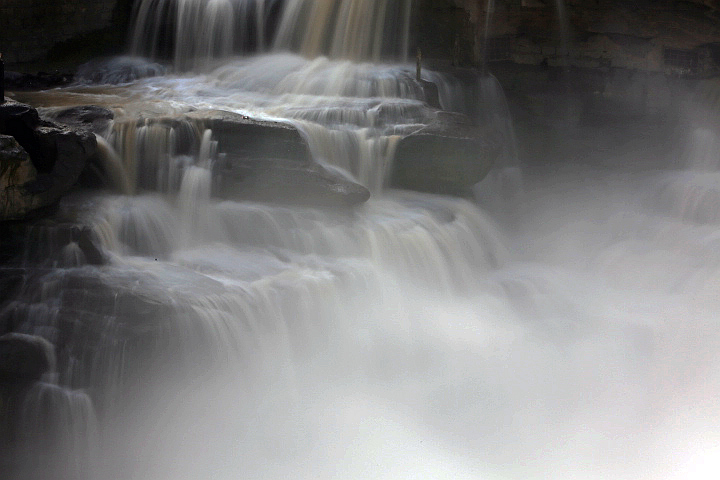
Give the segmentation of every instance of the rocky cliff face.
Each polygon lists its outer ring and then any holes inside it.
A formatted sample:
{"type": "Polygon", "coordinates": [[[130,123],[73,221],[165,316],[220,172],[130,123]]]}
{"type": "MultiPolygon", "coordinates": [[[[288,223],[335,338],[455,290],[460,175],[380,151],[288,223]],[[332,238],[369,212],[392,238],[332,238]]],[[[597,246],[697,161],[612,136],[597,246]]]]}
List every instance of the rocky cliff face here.
{"type": "Polygon", "coordinates": [[[81,63],[91,57],[122,51],[133,0],[3,0],[0,4],[0,50],[7,65],[14,69],[26,68],[32,71],[53,69],[65,63],[73,65],[81,63]]]}
{"type": "Polygon", "coordinates": [[[618,67],[644,71],[693,76],[710,76],[720,72],[720,2],[713,0],[661,1],[592,0],[496,0],[490,17],[487,43],[485,39],[489,1],[485,0],[419,0],[418,44],[425,44],[429,54],[464,64],[481,64],[484,57],[491,61],[507,61],[519,64],[569,66],[588,68],[618,67]]]}

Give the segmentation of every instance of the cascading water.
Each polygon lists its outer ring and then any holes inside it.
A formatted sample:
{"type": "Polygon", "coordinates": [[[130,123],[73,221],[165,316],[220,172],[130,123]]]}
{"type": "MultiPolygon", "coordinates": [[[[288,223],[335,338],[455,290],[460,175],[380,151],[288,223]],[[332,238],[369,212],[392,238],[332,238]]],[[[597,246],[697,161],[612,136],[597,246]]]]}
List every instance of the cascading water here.
{"type": "Polygon", "coordinates": [[[412,0],[288,0],[284,2],[280,0],[140,0],[134,9],[135,23],[131,36],[131,50],[134,54],[156,57],[170,54],[176,68],[184,69],[209,65],[212,60],[226,58],[235,53],[264,51],[269,42],[270,28],[277,28],[271,48],[278,51],[294,51],[311,58],[324,54],[334,58],[377,61],[386,57],[398,57],[406,61],[409,47],[410,16],[412,0]]]}
{"type": "MultiPolygon", "coordinates": [[[[72,246],[53,263],[32,263],[53,256],[42,227],[28,233],[27,276],[13,296],[0,306],[0,326],[46,338],[56,346],[59,369],[25,403],[28,412],[40,411],[42,401],[64,407],[66,435],[55,438],[68,469],[44,469],[42,450],[25,450],[46,479],[56,477],[160,480],[261,478],[664,479],[714,478],[717,473],[720,367],[718,220],[718,144],[716,127],[705,123],[689,130],[683,167],[660,169],[657,162],[648,167],[638,151],[632,164],[601,168],[556,160],[526,172],[524,196],[510,196],[490,215],[466,200],[387,189],[388,166],[398,139],[429,124],[437,118],[410,66],[352,63],[347,57],[379,58],[387,52],[380,33],[391,18],[407,18],[409,2],[379,2],[357,1],[284,1],[273,43],[258,25],[255,44],[297,49],[305,55],[337,53],[338,60],[274,53],[242,58],[220,58],[280,2],[196,1],[140,1],[135,45],[160,52],[154,40],[171,31],[185,43],[191,18],[200,33],[190,51],[176,50],[177,69],[202,65],[201,72],[150,78],[119,86],[85,86],[37,94],[34,99],[45,106],[88,103],[111,106],[117,115],[105,138],[123,191],[68,199],[59,211],[90,227],[103,256],[102,266],[84,262],[72,246]],[[308,144],[312,160],[369,187],[374,197],[362,207],[335,209],[212,198],[215,167],[228,160],[202,112],[219,111],[298,127],[308,144]],[[302,22],[317,22],[317,31],[300,28],[302,22]],[[240,19],[241,5],[253,13],[240,19]],[[512,215],[512,230],[502,228],[512,215]]],[[[469,87],[427,70],[422,78],[437,85],[441,107],[474,116],[502,145],[498,153],[501,170],[520,170],[513,133],[499,84],[490,76],[469,87]]],[[[20,422],[30,441],[45,428],[29,413],[20,422]]],[[[407,44],[406,25],[396,21],[393,45],[407,44]]],[[[481,185],[479,195],[497,199],[481,185]]]]}

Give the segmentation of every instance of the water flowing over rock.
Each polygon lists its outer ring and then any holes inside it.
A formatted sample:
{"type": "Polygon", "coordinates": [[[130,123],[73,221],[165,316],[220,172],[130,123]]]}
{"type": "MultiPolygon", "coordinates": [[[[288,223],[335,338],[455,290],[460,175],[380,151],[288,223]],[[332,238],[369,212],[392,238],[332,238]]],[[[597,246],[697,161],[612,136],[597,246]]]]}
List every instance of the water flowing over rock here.
{"type": "Polygon", "coordinates": [[[42,337],[17,333],[10,333],[0,336],[0,423],[0,463],[7,478],[47,478],[52,479],[83,478],[88,474],[97,439],[97,427],[94,409],[89,396],[82,392],[74,392],[40,379],[54,374],[56,361],[53,345],[42,337]],[[67,458],[74,459],[68,463],[67,458]]]}
{"type": "Polygon", "coordinates": [[[185,0],[142,0],[136,4],[131,50],[136,54],[154,57],[166,55],[173,59],[176,68],[205,67],[217,60],[242,52],[263,52],[271,46],[275,51],[292,50],[309,57],[325,55],[335,58],[377,61],[387,56],[407,60],[412,0],[383,1],[365,0],[343,0],[338,2],[299,0],[215,0],[211,1],[185,0]]]}
{"type": "Polygon", "coordinates": [[[347,58],[355,60],[379,60],[385,56],[395,57],[406,61],[408,56],[410,19],[412,0],[385,1],[345,0],[338,2],[315,2],[304,0],[289,0],[279,24],[275,44],[275,48],[284,49],[298,48],[301,54],[312,57],[324,54],[334,58],[347,58]]]}
{"type": "MultiPolygon", "coordinates": [[[[0,364],[0,472],[13,480],[200,479],[421,479],[548,478],[686,480],[700,464],[716,478],[720,382],[720,194],[720,145],[716,115],[699,109],[718,97],[715,82],[699,82],[693,96],[666,102],[674,115],[616,112],[602,90],[571,97],[548,67],[545,77],[554,94],[540,106],[534,104],[542,92],[516,90],[508,102],[497,78],[482,70],[392,63],[407,53],[406,14],[410,2],[382,0],[157,0],[136,2],[135,48],[169,63],[165,74],[134,79],[106,72],[86,84],[16,95],[68,127],[51,126],[30,107],[14,104],[13,136],[7,140],[19,165],[34,164],[39,182],[56,167],[43,156],[64,132],[96,138],[98,154],[88,165],[107,180],[99,190],[70,189],[47,218],[0,223],[0,336],[0,354],[13,358],[0,364]],[[37,355],[54,349],[54,370],[37,355]],[[602,103],[606,117],[587,103],[602,103]]],[[[481,3],[447,0],[472,10],[480,23],[481,3]]],[[[513,8],[543,8],[552,2],[513,2],[513,8]]],[[[510,2],[498,1],[496,14],[509,11],[510,2]]],[[[563,72],[569,84],[577,78],[571,69],[563,72]]]]}
{"type": "Polygon", "coordinates": [[[226,111],[214,110],[197,110],[189,113],[184,117],[202,126],[201,130],[208,129],[212,131],[213,139],[217,141],[219,151],[251,160],[256,159],[283,159],[307,165],[312,159],[307,143],[298,129],[288,122],[271,121],[252,118],[246,115],[226,111]]]}

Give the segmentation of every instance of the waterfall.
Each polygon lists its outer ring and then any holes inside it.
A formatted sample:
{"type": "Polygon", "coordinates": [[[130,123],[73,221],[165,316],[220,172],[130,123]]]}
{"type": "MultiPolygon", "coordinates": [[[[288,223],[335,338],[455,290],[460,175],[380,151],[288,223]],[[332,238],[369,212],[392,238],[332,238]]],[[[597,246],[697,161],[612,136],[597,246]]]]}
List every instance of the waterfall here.
{"type": "MultiPolygon", "coordinates": [[[[424,68],[419,82],[410,64],[369,62],[404,59],[409,38],[410,1],[143,0],[136,3],[133,52],[173,61],[175,70],[145,78],[102,72],[101,79],[123,79],[115,85],[83,84],[31,94],[42,105],[92,104],[113,109],[115,118],[100,140],[99,168],[116,183],[107,190],[73,192],[61,201],[53,215],[19,228],[22,254],[0,267],[0,471],[11,479],[112,480],[282,479],[623,479],[674,480],[717,477],[720,376],[720,140],[715,115],[687,115],[671,128],[635,118],[611,125],[581,122],[559,135],[578,156],[541,158],[536,150],[522,153],[516,135],[503,89],[491,74],[464,79],[424,68]],[[408,136],[427,132],[444,119],[461,119],[493,148],[494,165],[472,199],[397,190],[388,181],[395,154],[408,136]],[[287,201],[276,191],[261,199],[242,197],[243,183],[224,197],[214,190],[225,176],[234,180],[256,165],[288,167],[286,190],[313,168],[365,186],[373,193],[367,203],[348,205],[287,201]],[[18,338],[35,349],[22,353],[13,342],[18,338]],[[677,149],[660,148],[670,135],[677,149]]],[[[691,112],[706,103],[700,97],[686,106],[691,112]]]]}
{"type": "Polygon", "coordinates": [[[265,25],[268,20],[268,14],[275,2],[263,0],[141,0],[135,4],[133,17],[134,21],[130,38],[130,49],[133,54],[154,57],[170,56],[176,68],[183,69],[207,65],[214,59],[225,58],[236,52],[242,52],[265,49],[266,37],[265,25]]]}
{"type": "Polygon", "coordinates": [[[311,58],[321,55],[344,59],[377,61],[384,58],[399,58],[407,62],[411,8],[411,0],[392,1],[388,0],[289,0],[282,2],[275,0],[140,0],[134,10],[130,47],[133,54],[154,57],[170,56],[176,68],[182,69],[207,67],[215,59],[226,58],[236,53],[263,52],[270,44],[275,51],[291,50],[311,58]]]}
{"type": "Polygon", "coordinates": [[[357,60],[371,59],[376,61],[386,56],[395,56],[407,61],[409,20],[411,0],[394,1],[380,0],[355,0],[327,1],[290,0],[286,6],[276,36],[275,49],[297,49],[301,54],[312,57],[325,54],[335,58],[345,58],[357,60]]]}

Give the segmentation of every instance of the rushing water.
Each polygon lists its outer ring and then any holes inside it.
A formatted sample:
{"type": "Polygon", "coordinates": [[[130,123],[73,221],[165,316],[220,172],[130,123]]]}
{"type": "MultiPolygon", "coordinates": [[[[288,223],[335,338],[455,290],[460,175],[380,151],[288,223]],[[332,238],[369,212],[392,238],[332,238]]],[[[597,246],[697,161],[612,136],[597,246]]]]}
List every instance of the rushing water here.
{"type": "MultiPolygon", "coordinates": [[[[70,465],[45,474],[86,472],[91,479],[492,479],[715,479],[720,455],[720,254],[720,140],[715,126],[686,119],[680,126],[685,143],[655,159],[633,141],[661,142],[648,127],[600,129],[599,147],[587,148],[588,130],[578,130],[564,141],[585,146],[587,162],[553,156],[521,171],[507,110],[494,79],[483,79],[468,91],[432,71],[423,74],[438,85],[442,107],[463,111],[503,132],[502,166],[477,188],[481,202],[387,189],[386,171],[396,139],[428,123],[435,114],[413,86],[412,66],[361,63],[276,53],[229,59],[195,73],[166,75],[119,86],[79,86],[32,96],[41,105],[101,104],[113,108],[117,116],[101,143],[117,191],[67,199],[61,211],[90,227],[108,259],[106,266],[88,265],[73,241],[49,269],[45,264],[27,279],[27,289],[4,305],[0,317],[21,332],[43,336],[58,346],[58,371],[33,399],[70,395],[63,454],[70,465]],[[211,194],[212,164],[223,157],[211,132],[187,115],[202,109],[218,109],[290,123],[304,132],[314,159],[371,188],[370,202],[350,210],[214,199],[211,194]],[[98,414],[97,423],[87,411],[90,397],[98,414]],[[88,395],[54,387],[86,388],[88,395]]],[[[177,8],[206,8],[205,16],[252,3],[253,23],[273,2],[177,2],[177,8]]],[[[27,265],[35,263],[47,233],[40,227],[30,232],[27,265]]],[[[45,461],[30,439],[31,467],[45,461]]],[[[42,428],[25,415],[22,423],[30,433],[42,428]]],[[[309,2],[288,2],[288,9],[307,10],[309,2]]]]}

